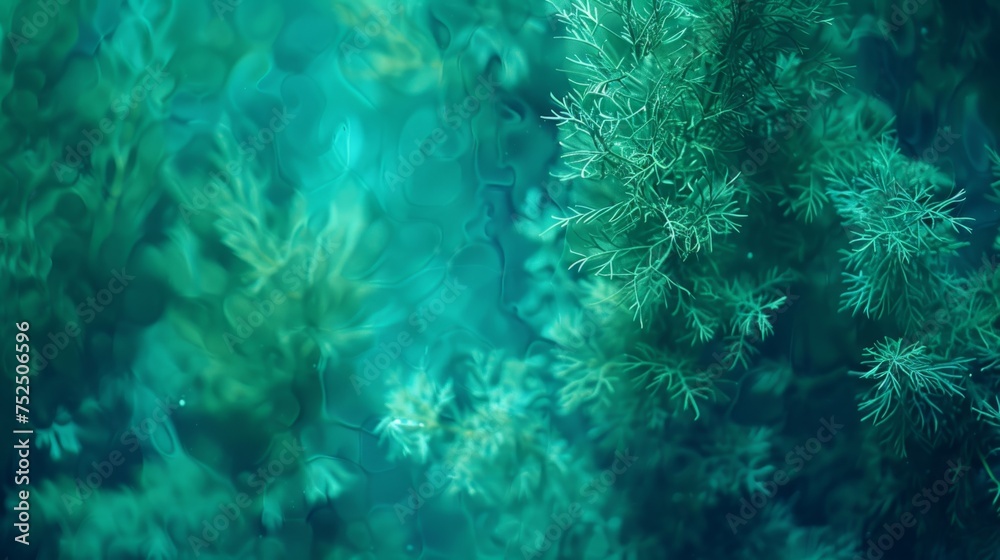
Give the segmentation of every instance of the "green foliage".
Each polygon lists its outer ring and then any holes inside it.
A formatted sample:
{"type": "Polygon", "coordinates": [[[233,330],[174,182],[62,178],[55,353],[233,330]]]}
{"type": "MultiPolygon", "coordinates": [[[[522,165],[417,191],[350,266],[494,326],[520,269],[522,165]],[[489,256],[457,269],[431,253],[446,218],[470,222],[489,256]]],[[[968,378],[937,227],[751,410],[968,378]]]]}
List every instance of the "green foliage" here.
{"type": "Polygon", "coordinates": [[[712,383],[706,372],[699,372],[696,364],[688,360],[678,359],[647,345],[640,345],[635,356],[629,356],[624,371],[634,375],[636,383],[646,390],[666,392],[669,399],[674,402],[678,402],[684,412],[693,411],[695,419],[700,417],[699,401],[714,397],[712,383]]]}
{"type": "Polygon", "coordinates": [[[653,1],[647,5],[618,2],[575,2],[569,10],[558,12],[571,40],[581,46],[581,52],[570,58],[572,81],[577,87],[564,99],[556,101],[558,110],[552,118],[563,131],[564,160],[571,171],[565,176],[599,180],[604,191],[597,204],[580,204],[552,227],[580,226],[585,248],[572,251],[580,258],[572,265],[624,283],[616,296],[624,297],[640,322],[688,289],[677,282],[676,264],[699,252],[712,250],[716,239],[736,230],[738,189],[732,177],[718,170],[712,138],[732,136],[740,126],[731,108],[706,109],[705,104],[718,98],[703,91],[710,79],[698,58],[682,56],[691,47],[684,34],[695,17],[689,10],[673,3],[653,1]],[[687,67],[676,63],[687,59],[687,67]]]}
{"type": "Polygon", "coordinates": [[[872,160],[861,169],[832,169],[828,176],[830,196],[851,238],[851,248],[842,251],[847,286],[842,298],[842,308],[874,318],[893,313],[904,325],[914,324],[924,318],[923,305],[953,283],[946,267],[947,258],[954,257],[959,249],[968,244],[958,240],[957,234],[972,231],[966,223],[971,219],[952,216],[953,208],[964,199],[964,191],[949,193],[949,181],[929,164],[908,159],[900,153],[894,138],[884,138],[872,147],[872,160]]]}
{"type": "MultiPolygon", "coordinates": [[[[443,481],[428,500],[459,507],[470,515],[485,516],[493,521],[488,526],[476,528],[483,542],[499,543],[507,551],[503,558],[524,557],[550,558],[549,553],[567,545],[555,540],[546,547],[537,536],[537,528],[549,524],[554,511],[564,511],[568,504],[580,501],[580,489],[600,475],[584,452],[560,437],[549,423],[549,404],[541,376],[543,360],[522,361],[508,358],[499,352],[472,349],[446,365],[427,359],[407,375],[408,383],[398,383],[389,390],[388,414],[374,430],[390,445],[392,455],[410,458],[425,475],[443,481]]],[[[573,535],[574,546],[604,550],[617,541],[616,530],[601,517],[601,505],[612,496],[596,496],[586,503],[587,512],[566,530],[573,535]],[[594,544],[606,539],[607,545],[594,544]]],[[[406,517],[413,512],[397,504],[406,517]]]]}
{"type": "MultiPolygon", "coordinates": [[[[986,423],[993,429],[995,434],[1000,432],[1000,396],[995,396],[992,402],[986,399],[978,399],[977,403],[973,404],[972,411],[976,414],[978,418],[986,423]]],[[[992,505],[1000,512],[1000,482],[989,466],[984,455],[980,453],[979,459],[992,483],[992,487],[991,492],[993,495],[992,505]]],[[[993,455],[1000,452],[1000,447],[989,450],[988,455],[993,455]]]]}
{"type": "MultiPolygon", "coordinates": [[[[757,371],[760,343],[775,336],[775,316],[795,301],[789,287],[834,297],[847,323],[856,322],[836,344],[850,356],[851,346],[877,328],[885,339],[864,351],[863,370],[852,375],[872,384],[861,398],[860,411],[875,435],[901,456],[914,441],[929,447],[956,440],[986,418],[980,395],[988,384],[974,376],[998,365],[1000,289],[994,276],[973,279],[962,272],[959,254],[967,245],[972,219],[958,214],[966,194],[935,165],[906,156],[893,136],[894,110],[858,91],[844,92],[845,69],[825,41],[848,43],[854,40],[827,36],[840,5],[785,0],[742,2],[720,0],[686,4],[656,1],[572,0],[558,10],[569,46],[570,90],[550,118],[560,129],[564,164],[558,176],[573,183],[568,204],[549,229],[565,233],[569,270],[588,279],[575,285],[580,302],[611,302],[639,325],[632,331],[613,319],[587,330],[587,312],[564,314],[548,332],[558,347],[553,368],[564,414],[583,413],[591,434],[610,440],[662,437],[698,418],[699,437],[722,440],[709,458],[738,447],[720,437],[715,400],[737,399],[724,414],[756,414],[748,409],[783,398],[789,386],[803,392],[827,383],[802,378],[801,361],[791,357],[769,375],[757,371]],[[743,376],[731,394],[711,371],[718,366],[743,376]]],[[[850,552],[803,535],[788,556],[820,557],[850,552]]],[[[746,471],[764,476],[770,461],[766,449],[753,449],[746,471]]],[[[712,484],[732,483],[732,474],[725,470],[712,484]]],[[[792,343],[822,330],[792,334],[792,343]]],[[[692,461],[708,472],[706,456],[692,461]]],[[[992,158],[1000,179],[1000,156],[992,158]]],[[[833,350],[827,362],[840,361],[833,350]]]]}
{"type": "Polygon", "coordinates": [[[964,397],[963,381],[967,374],[969,359],[942,361],[935,361],[925,346],[918,344],[905,344],[900,339],[886,339],[865,350],[868,359],[861,363],[871,369],[851,374],[876,383],[863,397],[858,409],[864,414],[863,421],[871,420],[874,425],[882,430],[886,441],[902,456],[906,455],[906,440],[911,434],[929,441],[939,435],[952,413],[948,408],[950,400],[964,397]]]}
{"type": "Polygon", "coordinates": [[[644,325],[653,312],[668,306],[673,299],[691,295],[690,290],[678,282],[681,273],[677,270],[688,257],[703,250],[711,253],[714,240],[738,230],[735,220],[744,216],[737,213],[735,182],[731,179],[706,188],[700,188],[672,201],[651,193],[647,199],[632,198],[628,201],[597,209],[582,207],[573,208],[571,216],[558,219],[557,225],[563,227],[601,223],[601,227],[589,232],[590,248],[586,253],[573,251],[578,258],[571,266],[581,271],[588,269],[598,276],[622,282],[622,287],[611,297],[617,301],[625,300],[636,318],[644,325]],[[637,233],[641,242],[633,245],[628,242],[637,233]]]}
{"type": "Polygon", "coordinates": [[[635,333],[605,316],[597,332],[581,332],[588,322],[588,313],[563,315],[549,334],[560,345],[553,371],[561,385],[560,402],[563,412],[586,411],[603,432],[617,441],[638,429],[658,430],[678,415],[701,419],[705,406],[721,394],[702,357],[713,351],[724,370],[750,367],[758,352],[756,345],[773,334],[775,315],[790,303],[788,287],[800,278],[782,261],[753,259],[754,248],[742,248],[739,234],[751,211],[767,212],[766,188],[738,170],[749,149],[777,133],[795,133],[814,107],[838,90],[844,74],[830,51],[814,41],[818,30],[829,24],[832,5],[784,1],[745,3],[715,1],[690,6],[655,0],[641,2],[575,0],[557,11],[569,43],[570,93],[556,102],[553,120],[560,129],[564,168],[560,178],[574,181],[573,205],[548,229],[566,232],[571,271],[592,275],[594,281],[583,283],[584,301],[620,306],[640,327],[635,333]]]}
{"type": "Polygon", "coordinates": [[[842,218],[851,246],[841,252],[846,286],[841,299],[842,309],[877,319],[892,319],[903,338],[889,338],[866,351],[868,371],[856,375],[877,382],[862,398],[860,409],[897,453],[906,455],[906,442],[913,438],[929,448],[943,440],[948,441],[965,428],[959,401],[970,398],[979,421],[985,419],[982,395],[986,388],[968,373],[996,368],[1000,338],[995,320],[1000,312],[1000,294],[995,265],[984,257],[982,269],[959,275],[950,265],[967,244],[960,236],[971,232],[971,218],[954,216],[965,195],[963,191],[954,192],[954,182],[927,162],[912,160],[901,154],[894,138],[889,135],[869,144],[871,160],[826,169],[830,199],[842,218]]]}
{"type": "MultiPolygon", "coordinates": [[[[995,150],[991,149],[989,150],[991,165],[992,163],[992,173],[995,179],[991,184],[993,191],[992,195],[988,197],[990,201],[996,204],[1000,204],[1000,155],[995,150]]],[[[993,250],[1000,252],[1000,232],[999,230],[994,241],[993,250]]]]}
{"type": "Polygon", "coordinates": [[[1000,367],[1000,325],[996,322],[1000,314],[1000,275],[997,268],[996,257],[991,261],[984,256],[980,266],[974,272],[955,278],[947,290],[936,295],[936,310],[932,318],[926,322],[926,327],[917,331],[925,334],[921,337],[938,354],[944,356],[966,356],[975,358],[981,365],[983,371],[1000,367]]]}
{"type": "Polygon", "coordinates": [[[409,377],[409,384],[391,392],[387,406],[389,413],[375,428],[375,432],[380,435],[380,441],[389,440],[396,444],[390,451],[390,457],[412,457],[420,463],[426,462],[430,456],[430,446],[431,436],[441,429],[441,417],[454,397],[451,382],[435,383],[422,368],[409,377]]]}
{"type": "Polygon", "coordinates": [[[771,190],[779,205],[786,208],[785,213],[805,223],[812,223],[824,217],[830,209],[827,177],[837,169],[863,169],[871,159],[871,144],[890,132],[894,119],[890,109],[879,102],[855,91],[841,96],[818,99],[812,102],[813,111],[798,115],[784,135],[779,138],[785,141],[772,166],[771,181],[775,186],[771,190]],[[795,133],[804,129],[811,133],[795,133]]]}
{"type": "Polygon", "coordinates": [[[727,334],[724,341],[730,367],[740,366],[749,369],[751,360],[758,352],[755,345],[773,334],[773,317],[791,303],[787,287],[798,278],[793,272],[768,269],[759,279],[743,274],[730,281],[719,282],[712,278],[702,282],[700,292],[705,301],[710,301],[715,308],[722,310],[721,317],[728,317],[727,334]]]}
{"type": "Polygon", "coordinates": [[[567,178],[577,177],[588,181],[584,199],[553,226],[572,230],[571,251],[579,258],[571,265],[620,283],[614,299],[624,302],[644,327],[655,313],[682,299],[684,309],[692,295],[693,259],[702,266],[738,228],[754,193],[736,172],[732,155],[743,150],[752,134],[771,134],[780,127],[790,128],[794,116],[808,111],[806,100],[827,96],[839,84],[843,71],[822,47],[808,54],[803,42],[828,21],[818,15],[823,7],[792,1],[743,3],[709,2],[697,8],[658,0],[639,2],[578,0],[557,13],[577,51],[570,58],[573,89],[565,99],[555,99],[558,109],[552,118],[561,129],[567,178]]]}
{"type": "Polygon", "coordinates": [[[739,560],[755,560],[765,556],[777,560],[850,560],[859,556],[853,552],[852,536],[831,527],[809,525],[803,526],[796,518],[791,505],[784,503],[778,503],[769,507],[767,519],[762,520],[763,526],[752,537],[751,541],[732,558],[739,560]]]}

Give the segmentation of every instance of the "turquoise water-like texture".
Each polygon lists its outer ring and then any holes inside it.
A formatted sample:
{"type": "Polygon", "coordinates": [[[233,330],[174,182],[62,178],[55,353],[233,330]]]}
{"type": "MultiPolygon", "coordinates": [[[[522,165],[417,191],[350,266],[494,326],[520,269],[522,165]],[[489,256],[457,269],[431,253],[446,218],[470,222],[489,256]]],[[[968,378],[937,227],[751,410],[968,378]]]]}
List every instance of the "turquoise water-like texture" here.
{"type": "Polygon", "coordinates": [[[5,452],[3,553],[13,559],[565,560],[1000,560],[1000,272],[1000,157],[996,152],[1000,7],[997,2],[736,0],[0,0],[0,346],[10,417],[5,452]]]}

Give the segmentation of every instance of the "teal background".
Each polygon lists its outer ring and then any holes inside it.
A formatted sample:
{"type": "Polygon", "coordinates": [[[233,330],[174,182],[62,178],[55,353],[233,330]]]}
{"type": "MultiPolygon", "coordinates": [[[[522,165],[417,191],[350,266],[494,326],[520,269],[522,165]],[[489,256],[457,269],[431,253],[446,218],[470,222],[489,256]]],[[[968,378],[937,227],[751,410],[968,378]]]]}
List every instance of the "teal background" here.
{"type": "MultiPolygon", "coordinates": [[[[228,0],[0,1],[0,199],[3,368],[14,379],[11,323],[29,321],[32,343],[31,547],[14,544],[14,477],[4,478],[4,553],[13,558],[574,559],[746,558],[855,559],[958,457],[975,467],[883,557],[992,560],[1000,548],[992,496],[996,456],[977,457],[969,441],[991,441],[995,430],[980,426],[908,459],[893,458],[858,414],[857,396],[868,387],[846,374],[863,360],[862,350],[896,327],[837,311],[837,247],[825,244],[838,218],[832,210],[803,230],[801,278],[787,287],[797,300],[774,318],[775,330],[754,366],[728,372],[702,418],[669,407],[663,395],[625,379],[601,409],[566,407],[566,387],[646,343],[658,348],[675,344],[685,334],[662,323],[644,331],[629,312],[606,302],[610,287],[575,269],[565,233],[546,230],[590,193],[584,181],[560,181],[560,130],[548,117],[571,88],[566,59],[576,53],[549,3],[530,1],[228,0]],[[728,519],[779,466],[804,469],[736,532],[728,519]],[[829,419],[843,422],[844,432],[805,466],[786,459],[829,419]]],[[[962,137],[939,165],[968,195],[955,213],[978,220],[967,248],[948,266],[976,271],[983,253],[996,259],[997,215],[989,157],[997,127],[995,5],[928,3],[889,40],[877,26],[892,14],[888,3],[850,2],[830,30],[837,52],[857,68],[848,90],[891,118],[904,157],[917,158],[945,125],[962,137]]],[[[780,260],[777,202],[769,215],[752,215],[724,277],[737,279],[742,262],[780,260]]],[[[712,364],[723,343],[715,339],[694,349],[691,370],[712,364]]],[[[983,386],[996,393],[995,371],[983,369],[983,386]]]]}

